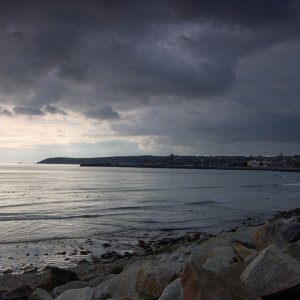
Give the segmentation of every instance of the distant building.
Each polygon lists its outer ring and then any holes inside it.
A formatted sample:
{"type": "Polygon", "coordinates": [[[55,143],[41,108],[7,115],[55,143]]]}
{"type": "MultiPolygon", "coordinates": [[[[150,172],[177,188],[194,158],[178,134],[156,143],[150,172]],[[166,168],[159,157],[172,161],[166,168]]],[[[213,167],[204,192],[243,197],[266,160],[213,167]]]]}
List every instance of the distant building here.
{"type": "Polygon", "coordinates": [[[247,166],[250,167],[257,167],[261,166],[261,162],[260,160],[252,159],[254,160],[250,160],[247,162],[247,166]]]}

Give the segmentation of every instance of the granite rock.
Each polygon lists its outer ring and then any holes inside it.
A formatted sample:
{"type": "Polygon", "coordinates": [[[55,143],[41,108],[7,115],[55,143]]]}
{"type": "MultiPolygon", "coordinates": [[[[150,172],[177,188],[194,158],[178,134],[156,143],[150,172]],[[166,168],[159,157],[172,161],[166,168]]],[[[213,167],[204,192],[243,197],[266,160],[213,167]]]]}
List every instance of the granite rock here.
{"type": "Polygon", "coordinates": [[[286,246],[283,250],[284,253],[292,257],[296,260],[300,262],[300,241],[296,241],[298,242],[291,243],[286,246]]]}
{"type": "Polygon", "coordinates": [[[229,265],[229,266],[221,268],[218,272],[218,275],[222,275],[221,276],[226,278],[230,278],[234,280],[239,281],[240,279],[241,274],[242,274],[248,265],[248,263],[244,261],[240,261],[235,263],[229,265]]]}
{"type": "Polygon", "coordinates": [[[233,280],[228,278],[224,278],[210,271],[206,270],[191,262],[187,264],[182,276],[182,281],[184,292],[184,299],[187,300],[257,300],[261,298],[256,295],[241,282],[233,280]]]}
{"type": "Polygon", "coordinates": [[[22,286],[21,286],[13,290],[6,292],[5,292],[0,296],[0,300],[26,300],[30,297],[33,292],[33,290],[30,286],[26,285],[22,286]]]}
{"type": "Polygon", "coordinates": [[[281,248],[285,247],[288,243],[288,241],[281,230],[280,231],[280,226],[277,224],[270,223],[266,223],[266,224],[259,226],[254,230],[252,238],[253,242],[258,250],[262,250],[268,246],[272,244],[274,244],[281,248]]]}
{"type": "Polygon", "coordinates": [[[154,299],[159,297],[167,286],[177,278],[178,276],[173,270],[153,265],[149,265],[145,266],[142,266],[139,270],[137,274],[136,289],[139,293],[152,297],[154,299]]]}
{"type": "Polygon", "coordinates": [[[161,295],[158,300],[184,300],[184,294],[183,289],[180,278],[178,278],[175,280],[166,287],[161,295]]]}
{"type": "Polygon", "coordinates": [[[216,273],[219,273],[220,270],[229,266],[230,265],[228,259],[224,257],[225,258],[219,257],[210,257],[212,258],[208,258],[204,264],[203,263],[202,268],[206,269],[207,270],[212,271],[216,273]]]}
{"type": "Polygon", "coordinates": [[[29,298],[29,300],[53,300],[53,299],[48,292],[42,289],[38,288],[37,288],[29,298]]]}
{"type": "Polygon", "coordinates": [[[230,238],[231,242],[236,242],[243,245],[248,248],[255,248],[255,245],[252,238],[255,227],[244,227],[237,229],[235,232],[231,233],[230,234],[230,238]]]}
{"type": "Polygon", "coordinates": [[[89,283],[84,281],[72,281],[60,286],[54,288],[53,292],[56,297],[58,296],[67,290],[72,289],[78,289],[86,287],[90,284],[89,283]]]}
{"type": "Polygon", "coordinates": [[[90,287],[84,287],[86,288],[78,289],[71,289],[66,291],[57,297],[56,300],[94,300],[94,289],[90,287]]]}
{"type": "Polygon", "coordinates": [[[241,280],[257,293],[259,296],[269,296],[284,291],[288,294],[290,289],[292,293],[294,289],[300,286],[300,263],[280,250],[276,245],[272,244],[265,249],[252,261],[241,275],[241,280]]]}
{"type": "Polygon", "coordinates": [[[292,221],[290,222],[284,222],[284,221],[274,225],[277,226],[280,231],[281,231],[283,235],[289,243],[295,242],[299,240],[300,238],[300,223],[292,221]]]}
{"type": "Polygon", "coordinates": [[[220,238],[210,238],[210,239],[204,242],[192,252],[187,260],[187,263],[191,262],[195,263],[199,266],[203,265],[207,259],[210,252],[216,248],[226,246],[230,246],[230,242],[227,240],[220,238]]]}
{"type": "Polygon", "coordinates": [[[257,253],[257,251],[253,249],[248,248],[243,245],[239,243],[234,243],[233,248],[234,250],[237,254],[239,258],[240,259],[244,261],[248,261],[255,257],[255,256],[257,253]]]}
{"type": "Polygon", "coordinates": [[[99,285],[95,289],[95,300],[101,300],[106,299],[110,297],[115,298],[123,298],[121,297],[136,298],[137,294],[135,287],[137,278],[137,274],[140,268],[140,264],[133,264],[126,268],[125,268],[123,272],[105,281],[99,285]]]}

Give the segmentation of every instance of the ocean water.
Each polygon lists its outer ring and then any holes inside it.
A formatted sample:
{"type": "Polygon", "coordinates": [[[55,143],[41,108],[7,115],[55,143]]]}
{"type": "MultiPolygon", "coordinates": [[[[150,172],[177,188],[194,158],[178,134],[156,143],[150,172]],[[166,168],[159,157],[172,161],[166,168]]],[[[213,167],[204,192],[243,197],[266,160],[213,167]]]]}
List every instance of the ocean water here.
{"type": "MultiPolygon", "coordinates": [[[[94,239],[102,241],[116,242],[132,239],[142,236],[150,238],[165,234],[182,234],[186,232],[201,231],[218,232],[236,225],[246,218],[265,219],[278,210],[286,210],[299,207],[300,201],[300,173],[253,171],[205,170],[109,168],[83,168],[71,165],[0,165],[0,255],[5,253],[2,264],[14,247],[19,243],[35,245],[44,241],[55,245],[56,241],[67,244],[72,240],[94,239]]],[[[18,257],[23,255],[19,252],[18,257]]]]}

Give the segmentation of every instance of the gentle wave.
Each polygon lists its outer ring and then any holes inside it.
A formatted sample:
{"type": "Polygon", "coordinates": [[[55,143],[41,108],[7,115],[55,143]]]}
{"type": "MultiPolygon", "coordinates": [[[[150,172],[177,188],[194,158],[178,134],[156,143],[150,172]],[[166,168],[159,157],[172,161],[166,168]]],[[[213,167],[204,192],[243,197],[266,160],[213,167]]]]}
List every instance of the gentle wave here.
{"type": "Polygon", "coordinates": [[[188,202],[185,204],[192,205],[201,205],[212,204],[216,204],[219,202],[212,200],[209,200],[205,201],[192,202],[188,202]]]}
{"type": "Polygon", "coordinates": [[[125,213],[121,212],[119,213],[99,214],[92,214],[72,215],[55,216],[47,215],[27,215],[25,214],[13,216],[10,215],[6,216],[1,216],[0,214],[0,221],[24,221],[45,220],[55,220],[76,219],[83,219],[98,218],[103,217],[118,216],[123,215],[121,216],[128,215],[134,215],[134,213],[125,213]]]}
{"type": "Polygon", "coordinates": [[[0,205],[0,209],[7,208],[20,207],[37,206],[41,206],[45,204],[52,204],[52,203],[54,204],[61,203],[61,201],[56,201],[52,202],[48,201],[47,202],[39,203],[24,203],[20,204],[0,205]]]}
{"type": "Polygon", "coordinates": [[[277,184],[260,184],[256,185],[242,185],[239,187],[244,188],[257,188],[270,187],[277,186],[277,184]]]}
{"type": "Polygon", "coordinates": [[[71,236],[71,233],[66,236],[49,237],[43,238],[37,238],[21,239],[17,241],[6,241],[0,240],[0,245],[12,244],[27,243],[45,242],[45,241],[49,242],[53,241],[66,240],[66,241],[76,239],[83,239],[86,237],[82,236],[75,236],[77,235],[71,236]]]}
{"type": "Polygon", "coordinates": [[[165,232],[179,231],[183,231],[188,232],[192,230],[199,230],[199,226],[190,226],[188,227],[172,227],[160,228],[160,231],[165,232]]]}

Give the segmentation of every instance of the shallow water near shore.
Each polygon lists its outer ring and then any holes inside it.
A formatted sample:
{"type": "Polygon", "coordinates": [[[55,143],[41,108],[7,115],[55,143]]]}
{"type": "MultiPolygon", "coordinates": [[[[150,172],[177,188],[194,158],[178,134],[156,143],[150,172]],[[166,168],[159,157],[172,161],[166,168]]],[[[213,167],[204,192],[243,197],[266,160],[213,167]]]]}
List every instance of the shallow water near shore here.
{"type": "Polygon", "coordinates": [[[110,243],[110,249],[125,251],[129,250],[137,243],[137,239],[161,238],[180,235],[186,232],[200,231],[217,232],[238,225],[244,220],[248,218],[258,222],[265,220],[275,211],[292,209],[299,206],[300,186],[300,173],[267,172],[257,171],[197,170],[153,169],[109,168],[82,168],[70,165],[0,165],[0,266],[2,270],[7,268],[20,269],[27,265],[39,266],[48,264],[69,265],[86,256],[80,254],[80,249],[90,251],[94,255],[100,255],[109,249],[102,246],[106,242],[110,243]],[[62,251],[66,251],[66,255],[58,254],[62,251]]]}

